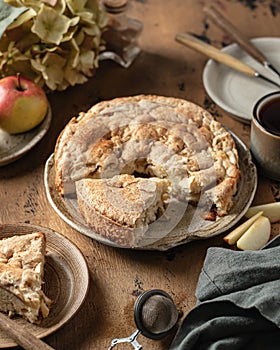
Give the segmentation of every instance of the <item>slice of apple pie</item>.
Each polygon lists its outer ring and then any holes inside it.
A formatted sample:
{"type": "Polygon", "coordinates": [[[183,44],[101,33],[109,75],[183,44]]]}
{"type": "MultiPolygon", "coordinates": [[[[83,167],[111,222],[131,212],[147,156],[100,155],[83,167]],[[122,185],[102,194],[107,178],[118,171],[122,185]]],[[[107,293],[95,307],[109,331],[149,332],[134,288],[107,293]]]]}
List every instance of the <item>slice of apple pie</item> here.
{"type": "Polygon", "coordinates": [[[44,293],[42,289],[45,262],[46,240],[44,233],[40,232],[36,232],[28,234],[16,235],[0,240],[0,311],[7,313],[10,317],[16,314],[21,316],[25,319],[32,323],[39,323],[43,318],[48,317],[51,301],[44,293]]]}

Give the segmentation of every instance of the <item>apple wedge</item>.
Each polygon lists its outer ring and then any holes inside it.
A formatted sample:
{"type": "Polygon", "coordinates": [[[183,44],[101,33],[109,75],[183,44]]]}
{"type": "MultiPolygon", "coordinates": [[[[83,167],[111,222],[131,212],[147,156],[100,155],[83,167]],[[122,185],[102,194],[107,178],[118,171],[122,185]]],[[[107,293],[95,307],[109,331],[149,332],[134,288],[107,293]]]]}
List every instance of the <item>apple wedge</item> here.
{"type": "Polygon", "coordinates": [[[239,239],[237,242],[237,247],[242,250],[258,250],[262,248],[269,240],[271,231],[271,226],[270,222],[268,218],[264,216],[260,216],[248,229],[239,239]]]}
{"type": "Polygon", "coordinates": [[[260,211],[257,213],[242,224],[237,227],[223,238],[225,242],[229,244],[230,245],[234,245],[238,240],[251,225],[264,213],[261,211],[260,211]]]}
{"type": "Polygon", "coordinates": [[[257,212],[262,211],[263,211],[263,215],[269,218],[270,222],[273,223],[280,221],[280,202],[274,202],[272,203],[271,203],[255,206],[250,207],[246,213],[245,212],[245,217],[248,218],[249,218],[255,215],[257,212]]]}

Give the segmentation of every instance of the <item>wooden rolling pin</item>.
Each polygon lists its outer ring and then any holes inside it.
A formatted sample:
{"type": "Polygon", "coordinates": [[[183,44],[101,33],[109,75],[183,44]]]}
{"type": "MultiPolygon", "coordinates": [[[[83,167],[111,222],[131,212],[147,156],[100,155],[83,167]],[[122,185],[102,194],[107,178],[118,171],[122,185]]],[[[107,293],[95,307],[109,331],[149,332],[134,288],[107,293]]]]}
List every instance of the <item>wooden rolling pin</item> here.
{"type": "Polygon", "coordinates": [[[32,334],[25,329],[21,327],[7,316],[0,312],[0,329],[5,332],[6,336],[7,335],[23,348],[27,350],[54,350],[54,349],[32,334]]]}

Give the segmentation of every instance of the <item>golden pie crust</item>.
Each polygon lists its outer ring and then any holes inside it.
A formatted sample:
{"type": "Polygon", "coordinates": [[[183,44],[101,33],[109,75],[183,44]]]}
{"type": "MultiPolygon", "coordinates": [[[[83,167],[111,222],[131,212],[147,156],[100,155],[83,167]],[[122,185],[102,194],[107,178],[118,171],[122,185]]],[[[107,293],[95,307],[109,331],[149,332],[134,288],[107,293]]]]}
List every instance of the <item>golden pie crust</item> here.
{"type": "MultiPolygon", "coordinates": [[[[121,223],[111,215],[113,209],[107,195],[106,201],[99,188],[108,187],[108,179],[119,179],[125,174],[141,181],[154,181],[155,178],[167,181],[168,185],[162,193],[156,185],[155,193],[159,192],[161,196],[160,207],[156,217],[160,216],[170,201],[174,199],[178,201],[211,208],[211,217],[227,215],[233,204],[233,198],[236,193],[240,175],[237,150],[233,137],[210,113],[194,103],[182,99],[152,95],[140,95],[129,97],[124,97],[98,103],[91,108],[86,113],[82,112],[77,118],[72,118],[61,133],[57,141],[54,153],[55,167],[55,186],[62,196],[77,196],[81,212],[87,223],[99,233],[116,242],[117,232],[124,231],[120,240],[124,245],[126,235],[128,247],[136,243],[131,240],[133,234],[126,234],[125,230],[139,229],[139,219],[145,215],[149,217],[150,212],[144,199],[139,199],[144,210],[138,212],[139,216],[134,223],[129,222],[131,211],[123,208],[122,217],[128,218],[121,223]],[[104,200],[105,206],[100,205],[104,200]],[[100,207],[107,208],[107,212],[100,207]],[[118,231],[113,229],[114,224],[118,231]]],[[[130,195],[129,190],[124,188],[121,197],[130,195]]],[[[144,220],[142,227],[144,236],[145,225],[150,222],[144,220]]],[[[153,212],[155,203],[150,204],[153,212]]]]}

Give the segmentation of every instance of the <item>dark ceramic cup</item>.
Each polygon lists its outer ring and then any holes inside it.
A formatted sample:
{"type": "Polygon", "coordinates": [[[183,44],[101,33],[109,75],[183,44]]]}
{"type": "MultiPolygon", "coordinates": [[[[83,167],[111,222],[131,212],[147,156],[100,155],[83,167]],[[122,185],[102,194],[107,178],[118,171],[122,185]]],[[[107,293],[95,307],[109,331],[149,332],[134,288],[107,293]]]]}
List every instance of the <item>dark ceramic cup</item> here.
{"type": "Polygon", "coordinates": [[[253,109],[251,128],[251,134],[250,147],[255,161],[261,174],[268,177],[280,181],[280,91],[276,91],[265,96],[258,100],[253,109]]]}

